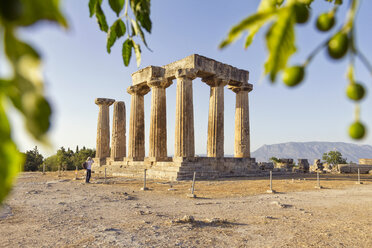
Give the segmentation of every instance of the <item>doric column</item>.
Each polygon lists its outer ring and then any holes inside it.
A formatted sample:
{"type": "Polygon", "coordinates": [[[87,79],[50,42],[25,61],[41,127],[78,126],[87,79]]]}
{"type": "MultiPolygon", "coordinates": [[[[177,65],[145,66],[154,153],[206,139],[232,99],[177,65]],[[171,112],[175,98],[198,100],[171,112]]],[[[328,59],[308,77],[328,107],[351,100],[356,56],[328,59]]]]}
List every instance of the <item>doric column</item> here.
{"type": "Polygon", "coordinates": [[[202,81],[207,83],[210,87],[209,117],[208,122],[208,129],[207,152],[207,157],[224,157],[224,87],[228,82],[227,80],[216,77],[203,78],[202,81]]]}
{"type": "Polygon", "coordinates": [[[162,80],[153,80],[148,82],[148,86],[151,87],[152,94],[151,99],[151,109],[150,122],[149,153],[149,157],[157,160],[161,160],[167,158],[167,139],[166,116],[166,88],[172,84],[172,81],[167,79],[162,80]]]}
{"type": "Polygon", "coordinates": [[[128,93],[131,94],[131,102],[130,119],[129,130],[128,153],[128,158],[134,160],[144,160],[145,154],[145,134],[144,111],[144,95],[148,93],[150,89],[145,83],[140,85],[130,86],[127,90],[128,93]]]}
{"type": "Polygon", "coordinates": [[[175,135],[175,157],[195,157],[194,138],[194,124],[193,101],[193,95],[192,80],[196,78],[196,71],[192,69],[181,69],[176,72],[177,83],[176,106],[176,112],[175,135]]]}
{"type": "Polygon", "coordinates": [[[125,106],[124,102],[120,101],[116,101],[113,106],[113,126],[112,130],[111,151],[111,158],[116,161],[119,160],[123,160],[124,157],[126,157],[126,119],[125,106]]]}
{"type": "Polygon", "coordinates": [[[242,85],[238,87],[231,86],[227,87],[237,94],[236,95],[235,120],[235,136],[234,153],[234,157],[239,157],[241,158],[250,157],[250,142],[249,119],[249,103],[248,94],[253,88],[252,84],[247,84],[242,85]]]}
{"type": "Polygon", "coordinates": [[[95,105],[96,103],[99,107],[99,112],[97,125],[96,148],[96,158],[98,158],[102,159],[110,156],[110,139],[109,116],[109,106],[113,104],[115,101],[114,99],[100,98],[96,98],[95,101],[95,105]]]}

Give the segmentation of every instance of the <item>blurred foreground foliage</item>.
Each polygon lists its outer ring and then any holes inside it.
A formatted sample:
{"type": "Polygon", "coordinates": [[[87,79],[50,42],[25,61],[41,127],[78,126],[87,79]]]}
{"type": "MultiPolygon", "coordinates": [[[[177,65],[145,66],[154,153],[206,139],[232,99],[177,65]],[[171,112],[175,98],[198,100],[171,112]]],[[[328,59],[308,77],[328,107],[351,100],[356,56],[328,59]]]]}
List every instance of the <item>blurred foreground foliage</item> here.
{"type": "Polygon", "coordinates": [[[21,170],[24,158],[17,148],[12,138],[12,130],[8,118],[10,107],[13,106],[24,118],[25,127],[30,134],[37,140],[47,145],[46,134],[50,126],[51,108],[49,102],[44,95],[43,82],[41,70],[41,57],[38,51],[31,45],[21,39],[18,32],[20,28],[31,28],[43,21],[49,21],[65,28],[69,27],[60,9],[59,0],[52,0],[48,1],[42,0],[0,0],[0,30],[2,50],[6,54],[1,62],[9,64],[10,70],[9,75],[0,74],[0,204],[10,190],[17,173],[21,170]]]}
{"type": "Polygon", "coordinates": [[[350,125],[348,131],[350,137],[356,140],[364,138],[366,134],[366,127],[360,120],[360,109],[359,102],[365,98],[366,92],[364,84],[355,79],[354,70],[355,60],[358,58],[372,75],[372,66],[357,45],[356,40],[356,30],[355,21],[361,0],[348,0],[347,13],[343,20],[337,20],[336,15],[340,6],[344,4],[342,0],[325,0],[329,5],[329,10],[318,14],[313,27],[318,31],[328,35],[320,45],[319,43],[303,62],[293,65],[288,65],[289,60],[297,52],[296,41],[296,28],[308,22],[314,11],[311,7],[315,0],[261,0],[256,12],[242,20],[241,22],[232,27],[225,39],[220,44],[220,49],[224,48],[245,35],[245,48],[249,47],[258,31],[267,26],[265,37],[268,56],[264,66],[264,72],[272,83],[276,81],[279,73],[282,73],[282,79],[283,83],[290,87],[298,86],[306,77],[306,71],[309,64],[320,51],[325,50],[331,60],[338,60],[348,57],[349,64],[345,74],[348,82],[346,89],[346,95],[355,105],[355,115],[354,120],[350,125]]]}

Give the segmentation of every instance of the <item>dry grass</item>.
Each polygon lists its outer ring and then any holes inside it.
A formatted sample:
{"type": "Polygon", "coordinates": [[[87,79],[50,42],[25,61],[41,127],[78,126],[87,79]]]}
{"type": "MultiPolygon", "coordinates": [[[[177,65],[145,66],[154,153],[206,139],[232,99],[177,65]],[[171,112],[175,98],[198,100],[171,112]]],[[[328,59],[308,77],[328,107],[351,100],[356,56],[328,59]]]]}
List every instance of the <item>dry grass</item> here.
{"type": "MultiPolygon", "coordinates": [[[[257,177],[255,178],[240,178],[213,180],[207,181],[196,181],[195,186],[195,194],[200,198],[222,198],[263,194],[269,189],[269,178],[257,177]]],[[[317,184],[316,174],[292,174],[292,175],[273,176],[273,188],[277,193],[294,192],[316,190],[315,187],[317,184]]],[[[170,195],[184,197],[190,192],[192,181],[182,181],[172,182],[164,180],[160,180],[147,179],[147,186],[151,192],[164,195],[170,195]],[[175,190],[167,190],[172,187],[175,190]]],[[[357,181],[357,175],[353,174],[320,174],[320,185],[325,189],[337,189],[355,185],[357,181]]],[[[136,191],[143,187],[143,179],[119,178],[108,177],[109,184],[97,184],[106,187],[113,183],[122,186],[124,191],[136,191]]],[[[63,172],[62,177],[58,177],[58,173],[52,172],[45,175],[47,177],[63,179],[75,179],[75,172],[63,172]]],[[[372,175],[362,174],[360,180],[365,184],[372,184],[372,175]]],[[[92,177],[92,183],[103,182],[103,178],[93,174],[92,177]]],[[[84,173],[83,171],[79,171],[79,177],[82,178],[84,173]]]]}

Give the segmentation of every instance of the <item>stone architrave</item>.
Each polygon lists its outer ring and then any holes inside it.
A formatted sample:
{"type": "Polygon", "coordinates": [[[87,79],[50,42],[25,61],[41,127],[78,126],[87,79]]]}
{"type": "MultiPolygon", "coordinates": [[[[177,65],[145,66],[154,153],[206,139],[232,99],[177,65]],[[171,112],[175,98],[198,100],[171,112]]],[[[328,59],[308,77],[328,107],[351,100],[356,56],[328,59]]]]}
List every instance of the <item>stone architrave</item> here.
{"type": "Polygon", "coordinates": [[[177,84],[176,107],[175,139],[175,157],[195,157],[194,131],[194,126],[193,93],[192,80],[196,78],[196,71],[192,69],[179,69],[176,73],[177,84]]]}
{"type": "Polygon", "coordinates": [[[145,134],[144,111],[144,96],[151,90],[146,84],[137,85],[128,87],[127,91],[131,96],[130,122],[129,127],[128,157],[128,159],[133,160],[137,160],[139,161],[144,159],[145,155],[145,134]]]}
{"type": "Polygon", "coordinates": [[[209,108],[208,129],[207,152],[207,157],[217,157],[219,158],[224,157],[224,87],[228,82],[228,80],[217,77],[210,77],[208,78],[203,78],[202,81],[206,83],[210,86],[210,97],[209,108]]]}
{"type": "Polygon", "coordinates": [[[99,112],[97,125],[96,148],[96,158],[104,159],[105,158],[110,156],[110,138],[109,115],[109,106],[113,104],[115,101],[114,99],[100,98],[96,98],[95,101],[95,105],[96,103],[99,107],[99,112]]]}
{"type": "Polygon", "coordinates": [[[245,158],[250,158],[250,140],[249,117],[249,102],[248,93],[254,89],[252,85],[247,83],[237,87],[233,86],[227,87],[232,90],[236,95],[235,118],[235,134],[234,153],[234,157],[245,158]]]}
{"type": "Polygon", "coordinates": [[[122,101],[116,101],[113,105],[113,126],[112,130],[111,149],[111,157],[114,161],[123,160],[124,157],[126,157],[126,122],[125,103],[122,101]]]}
{"type": "Polygon", "coordinates": [[[150,128],[149,147],[149,157],[158,161],[167,158],[167,139],[166,116],[166,88],[172,84],[172,80],[162,79],[155,79],[157,80],[152,80],[147,83],[150,88],[152,92],[151,101],[150,128]]]}

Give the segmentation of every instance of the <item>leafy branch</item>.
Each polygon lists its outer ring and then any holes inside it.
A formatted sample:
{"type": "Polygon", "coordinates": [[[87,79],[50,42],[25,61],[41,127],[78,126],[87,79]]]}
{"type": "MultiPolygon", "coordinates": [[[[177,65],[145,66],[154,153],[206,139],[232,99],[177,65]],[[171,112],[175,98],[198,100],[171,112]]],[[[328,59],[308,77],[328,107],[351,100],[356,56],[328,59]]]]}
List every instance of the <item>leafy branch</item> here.
{"type": "Polygon", "coordinates": [[[102,0],[90,0],[88,5],[90,12],[90,17],[95,15],[99,26],[101,30],[107,33],[107,43],[106,47],[108,53],[111,53],[111,49],[117,40],[124,36],[126,36],[122,46],[122,56],[124,65],[128,67],[132,54],[133,49],[136,57],[137,66],[139,67],[141,62],[141,49],[139,44],[135,42],[134,37],[139,37],[145,46],[151,51],[148,46],[145,37],[144,29],[146,32],[151,33],[152,25],[150,18],[150,0],[109,0],[108,2],[112,11],[116,14],[117,18],[110,27],[108,26],[105,15],[102,9],[102,0]],[[128,11],[129,8],[132,11],[128,11]],[[119,15],[123,12],[123,15],[119,15]]]}
{"type": "MultiPolygon", "coordinates": [[[[276,81],[278,73],[282,72],[282,80],[287,86],[291,87],[299,85],[304,79],[306,75],[306,68],[309,64],[321,50],[326,49],[330,58],[336,60],[341,59],[348,55],[350,61],[347,71],[347,77],[349,84],[346,90],[346,94],[348,98],[355,102],[355,119],[349,128],[349,136],[354,139],[358,140],[365,137],[366,131],[365,126],[360,120],[360,108],[359,103],[365,96],[365,87],[360,83],[355,80],[354,71],[355,58],[358,58],[372,75],[372,65],[359,49],[355,42],[356,38],[355,31],[355,20],[361,0],[350,0],[347,13],[344,24],[322,43],[317,46],[309,55],[304,63],[291,66],[286,65],[291,57],[296,52],[295,35],[295,26],[307,22],[311,11],[312,0],[261,0],[257,12],[249,16],[236,25],[232,27],[227,36],[220,44],[221,49],[226,47],[241,37],[244,33],[248,32],[245,44],[245,49],[249,46],[259,30],[266,25],[269,25],[265,35],[268,52],[268,57],[265,63],[264,72],[269,78],[272,83],[276,81]]],[[[336,23],[335,15],[337,12],[339,5],[343,4],[343,0],[324,0],[331,3],[329,11],[318,15],[316,22],[316,27],[319,32],[328,32],[332,30],[336,23]]]]}

